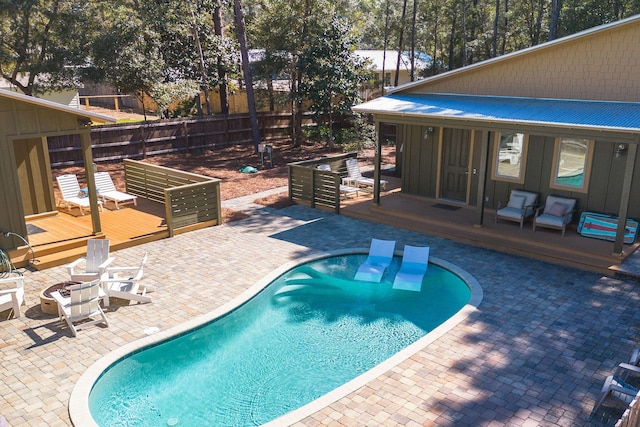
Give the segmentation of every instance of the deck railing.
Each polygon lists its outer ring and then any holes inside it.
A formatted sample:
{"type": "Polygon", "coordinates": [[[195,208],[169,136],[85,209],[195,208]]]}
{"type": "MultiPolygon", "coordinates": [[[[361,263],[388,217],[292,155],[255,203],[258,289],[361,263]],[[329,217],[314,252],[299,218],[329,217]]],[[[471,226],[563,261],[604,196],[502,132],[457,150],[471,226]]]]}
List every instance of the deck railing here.
{"type": "Polygon", "coordinates": [[[197,228],[221,224],[220,179],[213,178],[128,159],[124,160],[126,188],[127,193],[133,194],[165,205],[165,218],[170,238],[174,235],[176,231],[182,232],[197,228]]]}
{"type": "Polygon", "coordinates": [[[347,159],[357,157],[357,152],[351,152],[345,154],[324,158],[292,163],[288,164],[288,175],[289,199],[295,203],[311,207],[332,210],[338,214],[340,210],[340,186],[342,178],[347,175],[346,162],[347,159]],[[329,164],[332,171],[327,171],[316,169],[319,164],[329,164]]]}
{"type": "Polygon", "coordinates": [[[615,425],[615,427],[640,427],[640,406],[639,402],[640,392],[639,392],[629,406],[620,419],[615,425]]]}

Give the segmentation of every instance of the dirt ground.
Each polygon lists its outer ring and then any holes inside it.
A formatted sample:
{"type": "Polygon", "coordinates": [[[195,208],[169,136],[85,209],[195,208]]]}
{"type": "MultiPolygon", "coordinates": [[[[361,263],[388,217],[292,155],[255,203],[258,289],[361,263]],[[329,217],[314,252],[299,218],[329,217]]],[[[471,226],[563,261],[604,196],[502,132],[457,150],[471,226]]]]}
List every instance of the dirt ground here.
{"type": "MultiPolygon", "coordinates": [[[[155,156],[144,159],[145,162],[221,179],[221,199],[226,200],[256,193],[288,184],[287,164],[289,163],[340,154],[340,151],[330,151],[322,144],[309,144],[294,148],[288,141],[274,142],[273,158],[274,168],[262,167],[259,155],[254,154],[252,145],[233,146],[195,154],[181,153],[155,156]],[[239,170],[246,166],[251,166],[257,169],[256,173],[243,173],[239,170]]],[[[117,189],[125,191],[124,176],[124,168],[121,162],[115,163],[98,163],[98,171],[109,171],[117,189]]],[[[78,175],[79,180],[84,186],[84,168],[78,166],[53,169],[53,177],[69,172],[78,175]]],[[[277,196],[255,201],[259,203],[277,208],[287,205],[286,197],[277,196]]],[[[382,163],[395,164],[395,146],[384,146],[382,163]]],[[[374,153],[373,149],[365,149],[358,156],[361,165],[372,164],[374,153]]],[[[223,213],[224,221],[240,219],[240,214],[225,210],[223,213]]],[[[60,196],[56,188],[56,197],[60,196]]]]}

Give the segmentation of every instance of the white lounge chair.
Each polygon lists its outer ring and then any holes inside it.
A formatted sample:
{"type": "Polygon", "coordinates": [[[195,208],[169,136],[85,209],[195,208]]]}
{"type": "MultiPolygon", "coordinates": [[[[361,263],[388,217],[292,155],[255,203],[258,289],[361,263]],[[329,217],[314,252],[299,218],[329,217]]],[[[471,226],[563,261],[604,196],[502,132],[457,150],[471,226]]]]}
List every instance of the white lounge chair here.
{"type": "Polygon", "coordinates": [[[107,295],[105,302],[105,306],[109,305],[109,298],[113,297],[135,301],[139,303],[148,303],[152,302],[151,297],[147,295],[147,292],[152,292],[156,289],[149,285],[142,285],[139,283],[143,275],[143,270],[148,258],[146,252],[139,265],[134,267],[111,267],[107,268],[101,280],[101,284],[102,288],[107,295]]]}
{"type": "Polygon", "coordinates": [[[420,247],[405,245],[401,266],[394,280],[393,289],[416,291],[420,292],[423,279],[427,271],[430,247],[420,247]]]}
{"type": "Polygon", "coordinates": [[[0,279],[0,312],[10,309],[13,309],[13,315],[15,319],[21,317],[20,306],[25,304],[24,283],[24,279],[22,275],[18,273],[12,272],[6,277],[0,279]]]}
{"type": "Polygon", "coordinates": [[[599,396],[590,415],[594,416],[607,397],[613,397],[627,404],[631,403],[638,395],[640,390],[627,383],[622,377],[626,378],[632,373],[640,373],[640,368],[636,366],[624,363],[621,363],[618,368],[615,375],[611,375],[606,378],[599,396]]]}
{"type": "MultiPolygon", "coordinates": [[[[344,197],[346,199],[351,195],[355,195],[355,197],[358,197],[358,193],[359,189],[358,187],[349,186],[351,185],[340,184],[340,192],[344,197]]],[[[320,170],[328,172],[332,172],[331,168],[329,164],[321,164],[317,166],[317,169],[320,170]]]]}
{"type": "MultiPolygon", "coordinates": [[[[83,194],[75,174],[64,174],[56,177],[57,183],[63,199],[59,202],[58,206],[62,207],[66,206],[70,213],[72,207],[79,207],[81,215],[84,215],[84,209],[90,209],[90,202],[88,197],[83,194]]],[[[98,201],[99,210],[102,210],[102,202],[98,201]]]]}
{"type": "Polygon", "coordinates": [[[381,240],[373,238],[370,247],[369,254],[364,263],[360,265],[354,277],[354,280],[376,282],[380,282],[385,271],[392,261],[395,249],[395,241],[381,240]]]}
{"type": "Polygon", "coordinates": [[[98,195],[105,203],[108,201],[114,201],[116,209],[119,209],[119,204],[132,203],[137,206],[137,196],[122,192],[117,190],[108,172],[95,172],[95,182],[98,195]]]}
{"type": "MultiPolygon", "coordinates": [[[[363,176],[360,170],[357,159],[351,158],[346,160],[346,164],[348,176],[342,179],[345,185],[359,186],[373,188],[375,181],[374,179],[363,176]]],[[[388,181],[380,179],[380,185],[382,189],[386,188],[388,181]]]]}
{"type": "Polygon", "coordinates": [[[104,323],[108,328],[109,324],[108,321],[100,306],[100,300],[103,296],[101,291],[99,279],[94,281],[82,283],[75,285],[69,286],[70,296],[66,297],[62,296],[58,290],[51,294],[52,298],[57,302],[60,319],[64,318],[72,332],[73,336],[76,336],[78,330],[86,326],[100,323],[104,323]],[[87,319],[91,321],[83,322],[87,319]]]}
{"type": "Polygon", "coordinates": [[[95,280],[101,278],[109,264],[115,259],[109,256],[110,242],[108,239],[89,239],[87,242],[87,251],[86,256],[75,260],[66,266],[70,276],[70,281],[86,282],[95,280]],[[85,271],[80,271],[78,267],[84,262],[85,266],[85,271]]]}

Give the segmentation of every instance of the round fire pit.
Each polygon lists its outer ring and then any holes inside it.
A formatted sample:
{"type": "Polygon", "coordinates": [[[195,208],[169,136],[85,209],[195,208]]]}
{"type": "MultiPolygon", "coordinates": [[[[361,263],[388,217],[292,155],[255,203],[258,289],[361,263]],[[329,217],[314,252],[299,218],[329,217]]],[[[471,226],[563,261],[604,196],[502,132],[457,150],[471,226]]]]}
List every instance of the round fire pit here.
{"type": "Polygon", "coordinates": [[[43,313],[57,315],[58,313],[57,304],[55,300],[50,296],[52,292],[59,291],[62,296],[67,297],[70,295],[70,291],[68,288],[69,286],[74,285],[81,283],[76,281],[68,281],[55,284],[45,289],[40,293],[41,309],[43,313]]]}

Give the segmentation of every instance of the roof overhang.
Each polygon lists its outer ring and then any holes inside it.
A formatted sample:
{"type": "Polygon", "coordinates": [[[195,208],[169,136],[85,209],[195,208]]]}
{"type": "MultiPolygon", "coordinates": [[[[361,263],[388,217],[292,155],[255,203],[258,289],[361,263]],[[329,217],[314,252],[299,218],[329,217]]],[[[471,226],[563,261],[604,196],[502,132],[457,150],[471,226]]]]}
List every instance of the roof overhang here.
{"type": "Polygon", "coordinates": [[[94,113],[43,99],[3,89],[0,89],[0,97],[26,103],[43,108],[51,109],[75,115],[81,118],[87,119],[93,122],[100,123],[115,123],[116,119],[110,116],[94,113]]]}
{"type": "Polygon", "coordinates": [[[573,135],[605,140],[640,142],[640,103],[580,100],[530,98],[447,94],[391,94],[356,106],[352,109],[357,112],[377,115],[381,117],[392,118],[401,123],[415,123],[482,130],[520,130],[527,133],[560,136],[573,135]]]}

